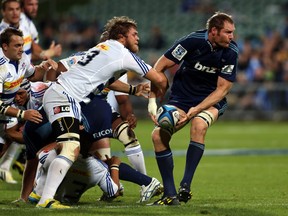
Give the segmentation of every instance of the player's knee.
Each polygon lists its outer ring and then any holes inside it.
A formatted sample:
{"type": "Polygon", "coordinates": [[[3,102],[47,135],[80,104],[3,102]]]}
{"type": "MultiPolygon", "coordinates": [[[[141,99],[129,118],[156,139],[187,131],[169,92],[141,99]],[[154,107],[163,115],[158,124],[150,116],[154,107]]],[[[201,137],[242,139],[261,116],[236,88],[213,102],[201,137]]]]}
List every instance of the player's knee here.
{"type": "Polygon", "coordinates": [[[193,140],[204,139],[204,138],[206,134],[208,129],[208,125],[201,120],[199,119],[195,121],[193,119],[191,130],[191,136],[193,139],[193,140]]]}
{"type": "Polygon", "coordinates": [[[163,129],[159,127],[155,127],[153,131],[152,132],[152,140],[154,144],[157,143],[169,142],[170,138],[171,140],[172,133],[171,135],[170,131],[163,129]]]}
{"type": "Polygon", "coordinates": [[[61,143],[62,145],[62,149],[60,153],[60,155],[68,159],[73,162],[77,159],[78,156],[80,151],[80,147],[79,134],[73,133],[66,133],[58,137],[57,138],[57,143],[61,143]]]}
{"type": "Polygon", "coordinates": [[[130,128],[128,122],[124,121],[126,122],[123,122],[117,126],[113,133],[113,137],[117,139],[121,142],[122,142],[126,149],[127,148],[131,148],[140,145],[133,130],[130,128]]]}

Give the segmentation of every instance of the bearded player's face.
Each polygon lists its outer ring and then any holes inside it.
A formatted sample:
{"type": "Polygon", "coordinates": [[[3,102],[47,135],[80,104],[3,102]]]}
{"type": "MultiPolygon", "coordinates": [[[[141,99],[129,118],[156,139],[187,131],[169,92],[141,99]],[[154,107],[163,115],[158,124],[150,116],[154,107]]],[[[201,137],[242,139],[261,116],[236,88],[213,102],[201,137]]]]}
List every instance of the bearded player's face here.
{"type": "Polygon", "coordinates": [[[138,31],[134,28],[130,28],[128,32],[125,36],[126,40],[125,44],[124,44],[126,48],[130,50],[131,52],[136,53],[139,51],[139,40],[138,31]]]}

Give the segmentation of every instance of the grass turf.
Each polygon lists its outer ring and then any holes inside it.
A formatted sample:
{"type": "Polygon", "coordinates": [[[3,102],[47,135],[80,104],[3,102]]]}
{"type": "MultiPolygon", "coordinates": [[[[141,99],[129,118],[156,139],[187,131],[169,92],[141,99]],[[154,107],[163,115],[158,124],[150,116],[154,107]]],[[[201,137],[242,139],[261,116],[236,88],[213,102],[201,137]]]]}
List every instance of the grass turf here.
{"type": "MultiPolygon", "coordinates": [[[[263,155],[253,154],[218,155],[210,154],[204,155],[195,175],[192,187],[193,196],[191,201],[176,207],[153,207],[135,203],[139,198],[139,186],[126,182],[122,182],[125,188],[124,197],[120,197],[110,203],[102,203],[95,200],[102,195],[100,189],[96,187],[86,192],[82,197],[78,205],[71,209],[65,210],[36,209],[33,205],[27,204],[14,205],[10,203],[19,196],[20,185],[10,185],[0,181],[0,215],[53,215],[109,215],[113,214],[122,215],[192,215],[257,216],[287,215],[288,209],[288,190],[287,181],[288,177],[287,164],[287,155],[280,153],[287,150],[286,134],[287,128],[286,123],[262,122],[247,123],[242,122],[219,122],[207,131],[206,148],[207,152],[212,150],[239,149],[264,149],[268,150],[279,149],[279,154],[272,155],[268,153],[263,155]]],[[[148,174],[161,180],[154,156],[150,136],[153,126],[150,121],[139,121],[136,132],[145,154],[148,174]]],[[[185,150],[189,141],[189,126],[174,135],[171,144],[172,150],[185,150]]],[[[178,186],[183,174],[185,159],[185,155],[174,156],[174,171],[176,187],[178,186]]],[[[113,152],[121,157],[123,161],[127,162],[122,146],[118,142],[112,141],[113,152]]],[[[14,172],[15,178],[20,182],[21,176],[14,172]]]]}

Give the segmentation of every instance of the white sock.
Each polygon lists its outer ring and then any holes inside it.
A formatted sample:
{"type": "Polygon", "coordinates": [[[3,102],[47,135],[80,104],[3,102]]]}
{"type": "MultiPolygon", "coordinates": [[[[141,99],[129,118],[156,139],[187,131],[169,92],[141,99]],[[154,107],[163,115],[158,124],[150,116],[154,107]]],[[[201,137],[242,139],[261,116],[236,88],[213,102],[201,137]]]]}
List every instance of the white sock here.
{"type": "Polygon", "coordinates": [[[3,156],[2,155],[1,161],[0,168],[5,170],[9,171],[16,156],[18,156],[18,151],[21,147],[21,145],[15,142],[12,142],[3,156]]]}
{"type": "Polygon", "coordinates": [[[144,158],[144,156],[140,145],[130,148],[125,148],[125,152],[127,156],[129,161],[136,170],[146,175],[146,168],[144,158]]]}
{"type": "Polygon", "coordinates": [[[54,149],[48,152],[44,152],[44,151],[39,154],[39,161],[38,168],[36,176],[36,185],[34,188],[35,193],[41,196],[42,196],[43,192],[44,186],[46,182],[47,175],[49,167],[51,163],[57,156],[57,154],[55,150],[54,149]],[[44,161],[45,159],[45,163],[44,161]],[[41,162],[42,160],[42,164],[41,162]]]}
{"type": "Polygon", "coordinates": [[[47,199],[53,199],[58,188],[72,164],[72,162],[68,159],[62,156],[60,157],[56,157],[52,162],[48,170],[47,176],[44,188],[41,199],[40,198],[39,204],[43,204],[47,199]]]}

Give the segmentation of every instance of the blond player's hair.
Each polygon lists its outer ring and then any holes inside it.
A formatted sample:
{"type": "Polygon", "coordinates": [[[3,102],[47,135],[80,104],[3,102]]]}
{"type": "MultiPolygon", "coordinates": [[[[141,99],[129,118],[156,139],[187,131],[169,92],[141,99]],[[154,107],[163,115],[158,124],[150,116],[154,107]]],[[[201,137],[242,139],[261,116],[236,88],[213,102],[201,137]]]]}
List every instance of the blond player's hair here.
{"type": "Polygon", "coordinates": [[[127,36],[125,35],[129,32],[130,28],[134,28],[137,29],[137,25],[136,21],[126,16],[121,16],[119,17],[114,17],[107,22],[105,26],[104,30],[108,32],[108,39],[112,39],[117,40],[122,36],[127,36]]]}

